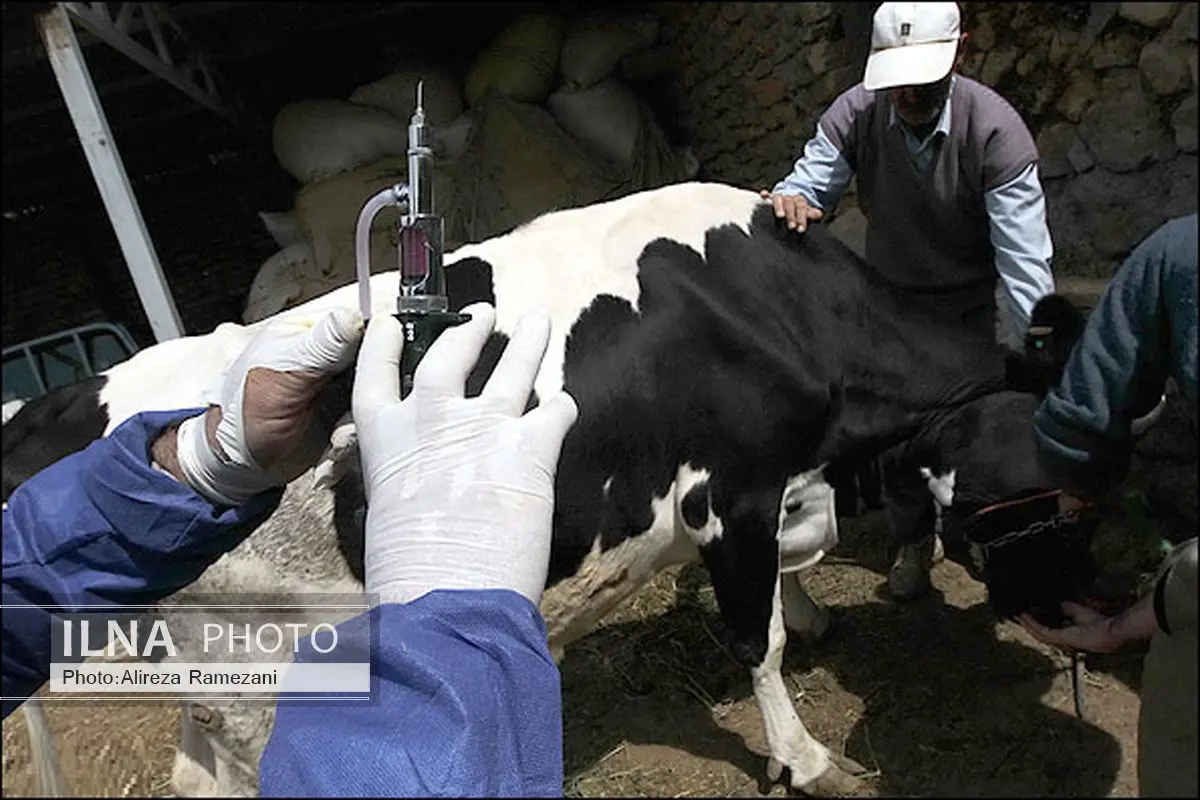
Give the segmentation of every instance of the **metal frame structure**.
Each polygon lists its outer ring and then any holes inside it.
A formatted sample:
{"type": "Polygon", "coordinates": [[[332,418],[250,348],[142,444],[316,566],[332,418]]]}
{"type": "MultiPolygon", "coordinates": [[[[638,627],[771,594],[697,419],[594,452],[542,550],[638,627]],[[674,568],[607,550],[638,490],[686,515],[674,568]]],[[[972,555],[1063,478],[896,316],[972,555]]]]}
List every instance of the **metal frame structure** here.
{"type": "Polygon", "coordinates": [[[88,3],[60,3],[75,23],[204,106],[236,123],[240,121],[240,114],[222,98],[204,53],[192,45],[180,24],[173,19],[162,3],[118,3],[116,14],[110,14],[107,2],[88,3]],[[153,52],[132,37],[135,30],[147,30],[154,48],[153,52]]]}
{"type": "Polygon", "coordinates": [[[112,224],[154,336],[160,342],[185,336],[183,326],[87,65],[75,28],[77,24],[208,109],[239,123],[243,119],[239,109],[222,98],[204,55],[190,43],[182,28],[160,3],[119,3],[111,14],[108,3],[60,3],[38,17],[39,33],[80,142],[112,224]],[[134,31],[148,31],[153,50],[133,38],[134,31]]]}

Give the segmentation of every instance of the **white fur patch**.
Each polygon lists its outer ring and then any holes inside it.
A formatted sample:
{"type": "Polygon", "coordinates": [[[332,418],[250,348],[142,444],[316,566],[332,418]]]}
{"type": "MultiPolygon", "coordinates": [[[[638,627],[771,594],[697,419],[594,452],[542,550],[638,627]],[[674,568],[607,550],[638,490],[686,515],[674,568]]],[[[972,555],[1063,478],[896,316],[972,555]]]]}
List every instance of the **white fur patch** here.
{"type": "Polygon", "coordinates": [[[676,523],[675,504],[669,499],[675,491],[673,486],[665,497],[652,499],[653,521],[647,531],[629,538],[607,551],[601,551],[601,538],[598,534],[577,572],[544,592],[539,608],[546,623],[550,650],[558,660],[565,647],[593,630],[607,613],[667,566],[697,559],[699,554],[679,532],[676,523]]]}
{"type": "Polygon", "coordinates": [[[956,471],[952,470],[940,476],[935,476],[928,467],[920,467],[920,474],[926,479],[928,488],[939,505],[944,508],[948,508],[953,505],[953,501],[956,471]]]}
{"type": "Polygon", "coordinates": [[[833,489],[823,479],[824,465],[816,469],[793,477],[785,488],[781,505],[779,525],[780,559],[781,571],[786,574],[809,568],[819,562],[838,542],[838,526],[833,489]],[[795,511],[786,513],[788,506],[797,507],[795,511]]]}
{"type": "Polygon", "coordinates": [[[104,435],[109,435],[113,429],[132,416],[143,411],[163,411],[204,406],[215,397],[227,370],[257,331],[257,327],[223,323],[209,334],[170,340],[140,351],[131,358],[101,373],[109,379],[99,392],[99,403],[107,412],[108,420],[104,435]]]}
{"type": "Polygon", "coordinates": [[[754,694],[763,717],[772,762],[789,767],[791,771],[791,783],[793,787],[803,786],[819,776],[831,764],[828,750],[810,735],[796,711],[781,674],[781,668],[786,638],[781,597],[781,578],[777,577],[772,604],[772,613],[769,625],[767,652],[762,663],[750,669],[754,694]]]}
{"type": "Polygon", "coordinates": [[[511,335],[520,316],[529,309],[541,309],[550,315],[553,324],[550,343],[534,387],[540,397],[549,397],[561,389],[565,338],[575,320],[599,293],[627,299],[634,308],[638,308],[637,258],[651,241],[664,237],[684,244],[703,256],[705,235],[711,228],[732,223],[748,233],[751,216],[761,201],[757,193],[719,184],[680,183],[626,196],[609,202],[549,213],[503,236],[465,246],[446,256],[447,269],[453,269],[453,261],[475,256],[492,265],[497,311],[496,330],[511,335]]]}
{"type": "Polygon", "coordinates": [[[2,409],[3,424],[5,424],[25,405],[26,401],[22,399],[15,399],[4,402],[2,409]]]}
{"type": "MultiPolygon", "coordinates": [[[[694,182],[673,184],[599,204],[549,213],[505,235],[462,247],[444,257],[449,271],[456,261],[475,255],[492,265],[497,309],[496,331],[511,335],[522,313],[538,308],[552,316],[551,342],[534,386],[540,397],[548,398],[561,389],[565,339],[574,321],[598,294],[612,294],[638,306],[637,258],[650,241],[666,237],[704,254],[704,237],[711,228],[732,223],[748,233],[753,210],[763,202],[757,193],[720,184],[694,182]]],[[[307,315],[337,307],[358,308],[358,283],[350,283],[251,326],[223,323],[209,334],[172,340],[150,347],[104,373],[109,380],[98,398],[110,417],[104,435],[138,412],[204,406],[214,397],[227,370],[261,326],[296,315],[307,315]]],[[[372,275],[370,283],[372,313],[394,313],[399,274],[395,270],[372,275]]]]}
{"type": "Polygon", "coordinates": [[[358,458],[357,437],[357,429],[348,410],[337,422],[330,436],[329,443],[312,472],[312,490],[328,489],[338,484],[348,469],[353,465],[353,461],[358,458]]]}

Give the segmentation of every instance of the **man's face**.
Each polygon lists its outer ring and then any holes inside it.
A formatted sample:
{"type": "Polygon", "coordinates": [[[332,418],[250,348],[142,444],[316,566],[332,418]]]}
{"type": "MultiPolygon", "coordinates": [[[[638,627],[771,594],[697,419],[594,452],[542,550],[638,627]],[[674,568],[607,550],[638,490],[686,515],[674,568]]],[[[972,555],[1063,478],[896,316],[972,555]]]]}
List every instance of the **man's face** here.
{"type": "Polygon", "coordinates": [[[903,122],[910,126],[918,126],[932,123],[938,118],[948,96],[952,75],[947,75],[943,80],[929,84],[895,87],[888,90],[892,102],[897,114],[903,122]]]}

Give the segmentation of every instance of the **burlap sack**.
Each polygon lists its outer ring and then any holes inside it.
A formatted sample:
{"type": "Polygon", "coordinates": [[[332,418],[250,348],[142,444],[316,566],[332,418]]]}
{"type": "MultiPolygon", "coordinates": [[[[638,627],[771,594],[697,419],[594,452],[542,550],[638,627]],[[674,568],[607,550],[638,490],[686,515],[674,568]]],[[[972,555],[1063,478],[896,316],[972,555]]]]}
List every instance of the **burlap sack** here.
{"type": "Polygon", "coordinates": [[[383,110],[407,125],[415,109],[417,83],[423,81],[423,105],[427,121],[431,125],[439,126],[448,124],[457,118],[465,109],[461,85],[458,78],[444,70],[430,67],[417,66],[397,71],[356,89],[349,98],[352,103],[383,110]]]}
{"type": "MultiPolygon", "coordinates": [[[[369,198],[384,188],[408,180],[406,157],[389,157],[342,175],[303,187],[296,195],[295,211],[303,229],[311,242],[316,269],[331,289],[355,280],[355,229],[359,213],[369,198]]],[[[395,230],[402,211],[394,206],[383,209],[374,219],[371,236],[371,272],[397,269],[395,230]]],[[[454,175],[446,163],[439,162],[434,171],[433,182],[435,209],[441,213],[454,195],[454,175]]],[[[453,231],[447,230],[447,240],[453,231]]]]}
{"type": "Polygon", "coordinates": [[[586,16],[571,25],[563,44],[560,60],[560,68],[565,85],[578,89],[588,88],[611,76],[623,58],[651,47],[658,41],[659,23],[656,17],[650,14],[598,15],[586,16]]]}
{"type": "Polygon", "coordinates": [[[390,155],[402,155],[407,147],[407,125],[383,111],[338,100],[313,99],[294,102],[283,107],[277,115],[273,127],[273,150],[280,165],[301,183],[307,184],[345,173],[390,155]]]}
{"type": "Polygon", "coordinates": [[[526,102],[542,102],[554,87],[558,72],[558,62],[563,39],[564,25],[562,18],[554,14],[527,14],[520,17],[500,34],[480,55],[465,79],[465,97],[469,107],[474,108],[490,95],[526,102]]]}
{"type": "Polygon", "coordinates": [[[615,80],[608,79],[584,89],[572,90],[564,86],[549,96],[547,104],[556,121],[562,128],[599,155],[616,164],[627,165],[632,160],[643,123],[639,98],[632,90],[615,80]]]}
{"type": "Polygon", "coordinates": [[[267,259],[256,274],[247,295],[242,319],[244,324],[252,324],[321,294],[315,287],[320,283],[319,276],[314,265],[311,246],[305,241],[282,249],[267,259]]]}

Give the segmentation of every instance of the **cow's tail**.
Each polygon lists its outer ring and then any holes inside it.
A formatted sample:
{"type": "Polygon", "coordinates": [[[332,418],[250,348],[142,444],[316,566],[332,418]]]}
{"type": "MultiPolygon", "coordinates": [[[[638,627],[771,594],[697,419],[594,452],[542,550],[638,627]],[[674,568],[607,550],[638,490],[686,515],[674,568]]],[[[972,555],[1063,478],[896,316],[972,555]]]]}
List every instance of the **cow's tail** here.
{"type": "Polygon", "coordinates": [[[61,763],[45,713],[44,708],[39,699],[33,697],[22,706],[29,737],[32,762],[36,773],[39,794],[44,797],[64,797],[68,795],[67,788],[62,773],[61,763]]]}

